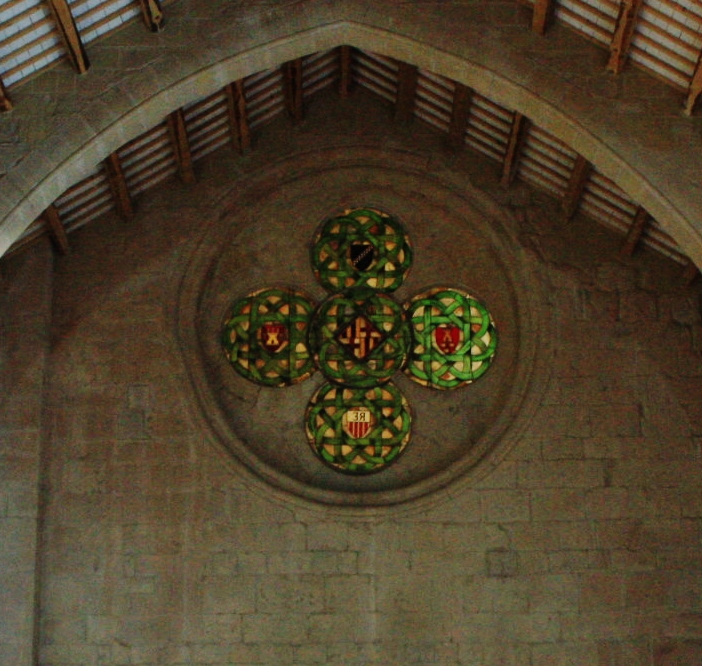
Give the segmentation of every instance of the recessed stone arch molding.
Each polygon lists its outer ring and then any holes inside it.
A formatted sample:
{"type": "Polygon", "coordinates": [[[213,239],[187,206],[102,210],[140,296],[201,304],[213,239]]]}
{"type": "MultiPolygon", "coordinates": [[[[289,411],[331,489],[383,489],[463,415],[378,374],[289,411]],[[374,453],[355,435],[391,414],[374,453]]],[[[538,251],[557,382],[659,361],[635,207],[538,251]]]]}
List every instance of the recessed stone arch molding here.
{"type": "MultiPolygon", "coordinates": [[[[193,253],[180,287],[177,326],[180,346],[193,390],[193,413],[223,456],[223,462],[263,491],[339,507],[382,507],[446,497],[446,489],[473,482],[494,467],[519,439],[540,402],[552,367],[551,326],[540,269],[518,244],[512,218],[476,189],[433,176],[416,165],[408,165],[406,151],[364,149],[342,155],[330,148],[305,159],[298,154],[263,171],[223,203],[221,218],[208,221],[207,230],[193,253]],[[309,352],[322,350],[311,329],[329,324],[328,306],[340,300],[323,287],[310,267],[310,248],[320,224],[343,210],[355,210],[358,206],[388,213],[401,222],[414,248],[413,268],[396,291],[358,294],[365,288],[348,289],[343,299],[358,301],[368,322],[390,335],[392,327],[383,327],[377,299],[406,305],[409,318],[423,300],[437,293],[444,304],[447,284],[487,305],[500,339],[497,354],[489,353],[489,372],[472,364],[473,376],[458,378],[459,363],[450,377],[443,371],[433,379],[425,377],[418,325],[401,313],[401,329],[411,336],[411,350],[403,346],[401,356],[418,361],[420,373],[405,364],[381,366],[387,374],[370,376],[381,360],[395,360],[396,346],[380,344],[368,355],[340,354],[352,376],[339,375],[336,364],[330,373],[320,354],[314,371],[292,376],[279,371],[290,353],[278,340],[292,341],[291,327],[263,354],[249,352],[267,342],[273,302],[276,314],[303,293],[305,302],[319,304],[310,318],[309,352]],[[398,434],[397,449],[360,471],[331,458],[328,465],[314,435],[327,436],[327,430],[316,430],[315,408],[339,401],[331,417],[337,437],[345,415],[360,405],[385,429],[379,410],[391,401],[403,415],[391,435],[398,434]],[[267,197],[260,198],[261,183],[271,182],[271,173],[285,174],[267,197]],[[234,356],[231,351],[244,340],[246,353],[234,356]],[[294,226],[282,210],[294,210],[294,226]],[[367,393],[387,389],[393,396],[367,393]]],[[[457,353],[459,340],[479,335],[472,312],[460,312],[449,302],[447,307],[470,326],[455,339],[446,359],[457,353]]],[[[346,345],[344,326],[328,338],[346,345]]],[[[343,315],[338,320],[351,325],[357,320],[343,315]]],[[[435,345],[432,332],[424,343],[435,345]]],[[[363,440],[364,432],[350,437],[363,440]]]]}

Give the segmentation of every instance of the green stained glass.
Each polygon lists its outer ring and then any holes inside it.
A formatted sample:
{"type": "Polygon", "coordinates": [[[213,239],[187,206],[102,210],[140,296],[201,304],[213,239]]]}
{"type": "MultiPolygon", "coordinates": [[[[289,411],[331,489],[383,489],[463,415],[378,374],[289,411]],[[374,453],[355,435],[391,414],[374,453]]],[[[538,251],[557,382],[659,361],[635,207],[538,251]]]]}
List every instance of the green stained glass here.
{"type": "Polygon", "coordinates": [[[322,225],[315,238],[311,254],[313,270],[318,280],[328,291],[337,292],[353,287],[365,286],[379,291],[390,292],[395,290],[401,285],[409,270],[412,260],[412,250],[407,237],[400,223],[388,214],[369,208],[346,210],[342,215],[329,219],[322,225]]]}
{"type": "Polygon", "coordinates": [[[306,429],[308,440],[313,451],[324,462],[338,471],[359,475],[380,471],[398,458],[408,444],[410,436],[411,415],[407,401],[397,387],[390,382],[383,385],[365,389],[355,389],[329,384],[322,386],[311,399],[306,413],[306,429]]]}
{"type": "Polygon", "coordinates": [[[290,288],[265,288],[235,301],[222,329],[222,341],[227,358],[238,373],[250,381],[269,387],[288,386],[305,380],[318,367],[330,382],[318,390],[309,403],[304,424],[309,444],[320,459],[337,471],[359,475],[380,471],[399,457],[410,439],[411,415],[406,399],[389,379],[401,369],[414,381],[429,388],[454,389],[478,379],[488,370],[496,352],[497,336],[490,313],[482,303],[465,292],[446,287],[423,292],[401,307],[387,294],[400,286],[412,263],[412,250],[401,224],[391,216],[375,209],[351,209],[325,222],[316,235],[312,250],[312,263],[315,276],[326,289],[335,293],[315,309],[315,304],[305,295],[290,288]]]}
{"type": "Polygon", "coordinates": [[[290,289],[271,288],[258,291],[234,302],[230,315],[224,324],[222,338],[225,354],[235,369],[246,379],[265,386],[287,386],[305,380],[314,370],[313,359],[307,343],[308,328],[314,305],[305,295],[290,289]]]}
{"type": "Polygon", "coordinates": [[[438,288],[417,296],[405,306],[410,322],[412,341],[406,372],[411,379],[427,387],[442,389],[451,389],[468,384],[482,376],[488,369],[494,357],[497,344],[497,335],[491,316],[484,305],[468,294],[449,288],[438,288]]]}
{"type": "Polygon", "coordinates": [[[310,343],[314,350],[317,364],[329,380],[351,387],[369,387],[388,381],[396,371],[401,369],[405,361],[410,335],[401,307],[388,296],[367,288],[360,288],[333,296],[325,301],[318,309],[311,328],[310,343]]]}

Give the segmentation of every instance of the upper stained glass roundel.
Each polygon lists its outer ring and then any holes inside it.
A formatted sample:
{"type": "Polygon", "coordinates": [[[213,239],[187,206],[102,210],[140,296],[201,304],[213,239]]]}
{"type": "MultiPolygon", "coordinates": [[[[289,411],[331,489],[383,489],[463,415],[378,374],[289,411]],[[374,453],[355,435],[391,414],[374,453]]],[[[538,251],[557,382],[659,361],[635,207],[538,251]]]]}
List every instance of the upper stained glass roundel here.
{"type": "Polygon", "coordinates": [[[412,260],[412,249],[402,225],[395,218],[384,212],[369,208],[349,209],[341,215],[327,220],[322,224],[315,237],[312,249],[312,266],[317,279],[328,291],[335,292],[343,291],[352,287],[368,287],[378,291],[393,292],[401,285],[409,270],[412,260]]]}

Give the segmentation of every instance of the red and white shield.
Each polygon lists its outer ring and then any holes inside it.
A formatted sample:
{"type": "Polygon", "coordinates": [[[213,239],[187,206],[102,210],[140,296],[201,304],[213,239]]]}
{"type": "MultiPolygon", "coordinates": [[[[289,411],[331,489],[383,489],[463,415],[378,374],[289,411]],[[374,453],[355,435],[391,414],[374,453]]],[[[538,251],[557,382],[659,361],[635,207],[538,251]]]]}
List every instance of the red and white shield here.
{"type": "Polygon", "coordinates": [[[260,342],[264,349],[271,353],[275,353],[281,350],[287,341],[288,337],[288,332],[285,325],[275,322],[264,323],[259,330],[259,334],[260,342]]]}
{"type": "Polygon", "coordinates": [[[437,349],[444,354],[450,354],[455,352],[462,342],[462,330],[457,326],[446,324],[441,324],[434,329],[434,339],[437,349]]]}
{"type": "Polygon", "coordinates": [[[374,425],[375,421],[373,415],[369,409],[365,407],[355,407],[345,412],[342,418],[342,425],[343,429],[351,438],[356,439],[366,437],[374,425]]]}

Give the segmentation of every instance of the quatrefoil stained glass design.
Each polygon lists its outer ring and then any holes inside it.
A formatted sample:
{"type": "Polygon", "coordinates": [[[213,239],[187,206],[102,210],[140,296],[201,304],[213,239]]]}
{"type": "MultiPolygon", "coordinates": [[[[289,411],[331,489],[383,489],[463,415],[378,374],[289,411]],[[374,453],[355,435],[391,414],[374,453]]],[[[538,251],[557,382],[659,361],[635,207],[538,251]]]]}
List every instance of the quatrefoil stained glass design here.
{"type": "Polygon", "coordinates": [[[359,475],[381,470],[399,458],[410,440],[411,412],[407,400],[392,380],[393,374],[402,371],[413,381],[428,388],[450,390],[472,383],[487,371],[496,353],[497,335],[491,315],[481,302],[461,289],[444,287],[427,290],[401,306],[388,295],[402,284],[411,266],[414,253],[402,225],[393,216],[373,208],[351,209],[325,221],[316,233],[311,252],[312,269],[319,283],[332,294],[319,305],[299,290],[277,287],[262,289],[234,302],[223,327],[222,340],[227,359],[242,377],[266,387],[282,387],[297,384],[319,369],[328,381],[311,397],[305,417],[305,432],[314,455],[337,471],[359,475]]]}

